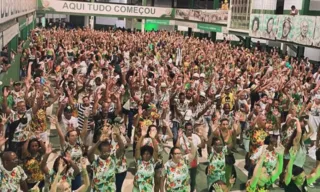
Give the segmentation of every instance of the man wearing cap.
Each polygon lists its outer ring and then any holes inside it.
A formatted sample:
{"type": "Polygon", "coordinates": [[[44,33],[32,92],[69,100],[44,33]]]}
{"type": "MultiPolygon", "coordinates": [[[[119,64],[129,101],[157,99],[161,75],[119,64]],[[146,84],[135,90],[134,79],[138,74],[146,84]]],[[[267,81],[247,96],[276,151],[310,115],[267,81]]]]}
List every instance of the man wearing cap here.
{"type": "Polygon", "coordinates": [[[61,129],[65,135],[67,133],[68,129],[74,129],[78,127],[78,118],[77,118],[72,115],[73,111],[73,110],[71,105],[66,105],[66,101],[63,101],[60,105],[58,111],[58,120],[60,124],[61,128],[61,129]]]}
{"type": "MultiPolygon", "coordinates": [[[[163,82],[158,84],[160,84],[160,89],[158,85],[156,90],[158,96],[157,107],[159,111],[159,114],[162,114],[163,110],[164,107],[165,109],[165,106],[169,106],[170,95],[165,82],[163,82]]],[[[167,114],[166,117],[170,117],[168,115],[170,114],[167,114]]]]}
{"type": "Polygon", "coordinates": [[[21,82],[17,82],[17,81],[12,84],[14,89],[11,91],[13,92],[11,92],[15,103],[17,103],[18,100],[23,100],[25,95],[23,90],[21,88],[21,82]]]}

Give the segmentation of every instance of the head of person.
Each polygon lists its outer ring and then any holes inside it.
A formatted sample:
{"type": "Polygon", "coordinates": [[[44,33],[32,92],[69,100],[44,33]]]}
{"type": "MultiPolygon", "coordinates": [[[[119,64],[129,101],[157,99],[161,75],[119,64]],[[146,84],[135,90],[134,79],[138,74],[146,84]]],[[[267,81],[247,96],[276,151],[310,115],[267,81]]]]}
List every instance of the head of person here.
{"type": "Polygon", "coordinates": [[[187,89],[186,91],[185,98],[190,99],[192,98],[193,94],[193,90],[191,89],[187,89]]]}
{"type": "Polygon", "coordinates": [[[18,92],[21,90],[21,83],[19,82],[15,82],[13,83],[14,89],[17,93],[18,92]]]}
{"type": "Polygon", "coordinates": [[[277,147],[277,143],[278,135],[270,134],[272,135],[268,135],[265,139],[264,144],[269,146],[270,147],[277,147]]]}
{"type": "Polygon", "coordinates": [[[306,175],[303,168],[299,167],[295,165],[293,165],[292,172],[292,179],[297,186],[301,186],[303,185],[305,181],[306,175]]]}
{"type": "Polygon", "coordinates": [[[187,137],[192,136],[193,131],[193,127],[192,123],[188,122],[185,124],[185,133],[187,137]]]}
{"type": "Polygon", "coordinates": [[[184,102],[186,97],[185,95],[186,94],[182,92],[180,93],[179,94],[179,99],[180,103],[183,103],[184,102]]]}
{"type": "Polygon", "coordinates": [[[75,144],[77,142],[78,136],[78,132],[75,130],[72,130],[68,131],[66,135],[65,140],[71,144],[75,144]]]}
{"type": "Polygon", "coordinates": [[[217,184],[220,188],[222,191],[223,192],[229,192],[229,189],[227,185],[224,181],[220,180],[217,181],[210,187],[209,192],[215,192],[215,190],[213,186],[213,185],[217,184]]]}
{"type": "Polygon", "coordinates": [[[229,119],[225,118],[224,118],[220,120],[220,125],[222,129],[227,129],[229,126],[229,119]]]}
{"type": "Polygon", "coordinates": [[[172,148],[171,149],[169,155],[169,159],[177,163],[178,162],[182,159],[182,153],[179,147],[174,147],[172,148]]]}
{"type": "Polygon", "coordinates": [[[70,185],[67,181],[68,180],[61,179],[57,184],[57,190],[55,191],[60,192],[71,192],[72,190],[71,186],[70,185]]]}
{"type": "Polygon", "coordinates": [[[102,81],[100,77],[96,77],[95,79],[95,83],[98,87],[99,86],[102,84],[102,81]]]}
{"type": "Polygon", "coordinates": [[[224,146],[220,139],[216,137],[214,137],[212,138],[212,142],[211,144],[215,152],[219,153],[223,151],[222,150],[224,146]]]}
{"type": "Polygon", "coordinates": [[[106,141],[101,142],[99,146],[98,147],[99,153],[100,151],[100,156],[102,159],[106,158],[110,155],[112,148],[111,142],[110,140],[106,140],[106,141]]]}
{"type": "Polygon", "coordinates": [[[34,138],[30,140],[27,147],[28,152],[32,154],[37,154],[35,153],[39,152],[41,145],[40,147],[40,143],[38,139],[34,138]]]}
{"type": "Polygon", "coordinates": [[[254,17],[253,21],[251,22],[253,22],[252,27],[252,31],[256,32],[257,30],[258,32],[259,28],[260,22],[258,17],[254,17]]]}
{"type": "Polygon", "coordinates": [[[86,95],[85,97],[84,95],[82,99],[83,103],[84,108],[85,107],[89,107],[90,105],[90,100],[88,96],[86,95]]]}
{"type": "Polygon", "coordinates": [[[19,161],[17,156],[16,153],[15,153],[11,151],[7,151],[3,153],[1,158],[2,162],[3,165],[6,170],[10,171],[17,166],[19,161]]]}
{"type": "Polygon", "coordinates": [[[292,12],[293,11],[297,8],[293,5],[291,7],[292,12]]]}
{"type": "Polygon", "coordinates": [[[258,127],[261,128],[265,128],[266,126],[267,120],[265,115],[261,114],[258,116],[257,123],[258,127]]]}
{"type": "Polygon", "coordinates": [[[67,105],[64,110],[64,117],[68,120],[70,120],[72,116],[72,111],[73,113],[72,107],[69,105],[67,105]]]}
{"type": "Polygon", "coordinates": [[[318,105],[320,104],[320,94],[317,94],[314,98],[314,102],[318,105]]]}
{"type": "Polygon", "coordinates": [[[146,92],[144,95],[144,103],[150,103],[151,101],[152,95],[151,97],[151,92],[146,92]]]}
{"type": "Polygon", "coordinates": [[[200,94],[199,101],[201,104],[205,103],[206,99],[206,93],[201,91],[200,94]]]}
{"type": "Polygon", "coordinates": [[[157,126],[155,125],[150,125],[147,130],[147,132],[146,137],[151,137],[149,136],[153,133],[155,133],[156,136],[157,132],[157,126]]]}
{"type": "Polygon", "coordinates": [[[22,115],[23,114],[27,111],[26,105],[25,101],[18,101],[16,107],[16,111],[17,109],[18,114],[22,115]]]}
{"type": "Polygon", "coordinates": [[[308,22],[306,21],[302,21],[300,25],[300,28],[301,36],[306,37],[308,32],[308,28],[309,30],[308,26],[308,22]]]}
{"type": "Polygon", "coordinates": [[[62,166],[68,165],[66,167],[62,172],[63,173],[65,173],[70,167],[70,166],[67,161],[63,156],[58,156],[55,160],[53,165],[53,169],[55,173],[57,173],[59,168],[59,165],[60,163],[64,164],[62,166]]]}
{"type": "Polygon", "coordinates": [[[153,147],[146,145],[142,146],[140,149],[140,153],[143,161],[150,161],[150,160],[153,156],[154,149],[153,148],[153,147]]]}
{"type": "Polygon", "coordinates": [[[291,24],[291,20],[290,18],[286,18],[283,23],[283,24],[282,28],[283,26],[282,33],[282,38],[287,38],[290,32],[292,27],[291,24]]]}
{"type": "Polygon", "coordinates": [[[274,22],[274,18],[269,18],[267,22],[267,30],[266,28],[267,32],[267,33],[271,33],[273,29],[274,22]]]}
{"type": "Polygon", "coordinates": [[[223,110],[225,114],[229,114],[231,110],[230,105],[229,103],[225,103],[223,106],[223,110]]]}
{"type": "Polygon", "coordinates": [[[261,102],[265,104],[266,102],[267,104],[268,96],[268,95],[263,93],[261,96],[260,101],[261,99],[261,102]]]}
{"type": "Polygon", "coordinates": [[[278,99],[274,99],[273,101],[273,105],[275,108],[279,108],[280,102],[278,99]]]}

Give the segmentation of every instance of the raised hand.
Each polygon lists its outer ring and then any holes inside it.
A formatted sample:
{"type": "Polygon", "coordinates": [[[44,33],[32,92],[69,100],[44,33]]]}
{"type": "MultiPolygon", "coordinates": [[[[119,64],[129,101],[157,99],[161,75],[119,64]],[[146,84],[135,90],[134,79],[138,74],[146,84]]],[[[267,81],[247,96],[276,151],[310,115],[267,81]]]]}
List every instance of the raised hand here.
{"type": "Polygon", "coordinates": [[[3,125],[5,125],[7,123],[8,119],[5,113],[2,115],[0,115],[1,121],[0,123],[3,125]]]}
{"type": "Polygon", "coordinates": [[[57,125],[58,121],[57,117],[55,116],[50,116],[49,119],[50,119],[50,123],[54,125],[57,125]]]}
{"type": "Polygon", "coordinates": [[[284,146],[280,143],[279,145],[275,150],[275,151],[277,154],[282,155],[284,154],[284,150],[285,150],[284,146]]]}
{"type": "Polygon", "coordinates": [[[289,151],[290,157],[290,158],[294,158],[296,155],[297,154],[297,150],[295,150],[292,146],[289,151]]]}
{"type": "Polygon", "coordinates": [[[3,92],[3,96],[6,97],[8,97],[9,93],[10,95],[10,90],[6,87],[5,87],[3,92]]]}
{"type": "Polygon", "coordinates": [[[222,188],[221,187],[221,186],[216,183],[214,183],[213,186],[215,192],[223,192],[222,188]]]}
{"type": "Polygon", "coordinates": [[[62,159],[60,159],[58,169],[58,173],[60,174],[64,171],[67,166],[62,159]]]}
{"type": "Polygon", "coordinates": [[[87,169],[87,162],[86,158],[82,157],[80,160],[81,166],[83,170],[87,169]]]}

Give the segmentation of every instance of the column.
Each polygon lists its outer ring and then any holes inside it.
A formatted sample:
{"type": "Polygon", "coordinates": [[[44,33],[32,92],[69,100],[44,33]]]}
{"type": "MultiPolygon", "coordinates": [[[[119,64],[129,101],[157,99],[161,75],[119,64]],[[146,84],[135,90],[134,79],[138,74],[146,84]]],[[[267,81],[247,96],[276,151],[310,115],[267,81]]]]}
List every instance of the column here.
{"type": "MultiPolygon", "coordinates": [[[[142,19],[141,26],[141,32],[144,33],[145,31],[145,19],[142,19]]],[[[147,4],[147,0],[142,0],[142,6],[146,6],[147,4]]]]}
{"type": "Polygon", "coordinates": [[[217,41],[216,40],[216,32],[210,32],[210,37],[213,42],[217,41]]]}
{"type": "Polygon", "coordinates": [[[251,46],[251,37],[246,37],[245,40],[245,48],[249,48],[250,50],[251,46]]]}
{"type": "Polygon", "coordinates": [[[190,9],[193,9],[194,7],[194,0],[188,0],[188,5],[190,9]]]}

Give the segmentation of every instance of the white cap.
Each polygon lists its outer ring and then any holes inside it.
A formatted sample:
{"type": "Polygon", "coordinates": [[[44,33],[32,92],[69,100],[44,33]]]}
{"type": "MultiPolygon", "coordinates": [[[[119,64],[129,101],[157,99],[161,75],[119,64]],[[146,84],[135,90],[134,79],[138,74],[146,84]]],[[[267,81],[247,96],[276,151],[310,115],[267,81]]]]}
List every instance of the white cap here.
{"type": "Polygon", "coordinates": [[[204,78],[205,78],[205,74],[203,73],[201,73],[200,75],[200,79],[201,77],[204,78]]]}
{"type": "Polygon", "coordinates": [[[316,94],[314,98],[315,99],[316,99],[320,100],[320,94],[316,94]]]}
{"type": "Polygon", "coordinates": [[[200,92],[200,96],[205,97],[206,97],[206,93],[202,91],[200,92]]]}
{"type": "Polygon", "coordinates": [[[199,74],[198,73],[194,73],[193,76],[194,77],[195,77],[199,78],[199,74]]]}
{"type": "Polygon", "coordinates": [[[167,87],[166,83],[162,82],[160,85],[161,88],[166,88],[167,87]]]}

